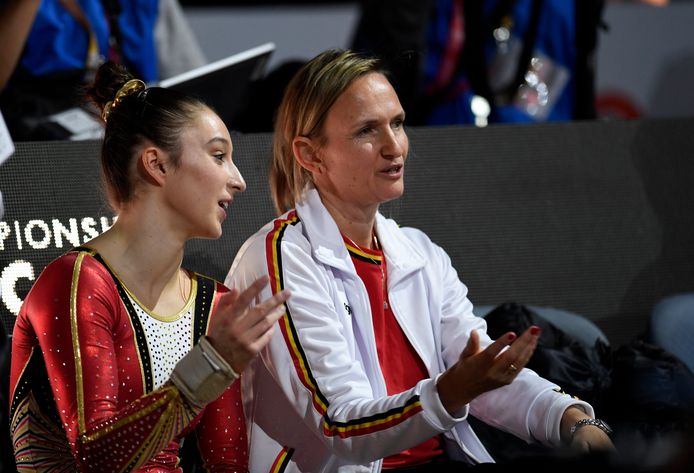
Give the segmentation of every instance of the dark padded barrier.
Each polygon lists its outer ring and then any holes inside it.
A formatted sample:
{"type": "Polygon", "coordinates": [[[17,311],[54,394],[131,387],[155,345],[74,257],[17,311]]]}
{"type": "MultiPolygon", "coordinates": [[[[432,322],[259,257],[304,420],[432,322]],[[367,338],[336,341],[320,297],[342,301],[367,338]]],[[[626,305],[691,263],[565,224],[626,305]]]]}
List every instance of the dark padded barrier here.
{"type": "Polygon", "coordinates": [[[694,119],[600,122],[535,125],[505,125],[480,129],[423,129],[410,132],[413,147],[405,196],[393,206],[392,215],[404,225],[417,225],[447,249],[475,304],[495,304],[507,300],[567,309],[590,318],[602,328],[614,346],[631,340],[646,328],[646,320],[653,305],[661,296],[694,288],[694,119]]]}
{"type": "MultiPolygon", "coordinates": [[[[411,151],[406,174],[405,197],[383,206],[382,212],[403,224],[420,227],[449,252],[462,280],[468,285],[473,304],[493,305],[511,300],[529,304],[563,308],[593,319],[615,345],[629,341],[644,330],[651,307],[663,295],[694,289],[694,169],[694,119],[672,119],[529,125],[497,125],[479,129],[469,127],[409,128],[411,151]]],[[[51,143],[18,143],[16,153],[0,169],[0,189],[5,197],[6,214],[0,225],[0,264],[3,298],[0,315],[9,328],[15,319],[8,306],[16,307],[43,266],[75,243],[81,243],[112,221],[112,215],[100,197],[98,174],[99,142],[59,142],[51,143]]],[[[192,241],[187,249],[186,266],[222,279],[243,240],[274,216],[266,182],[271,136],[267,134],[234,135],[234,157],[249,186],[235,201],[220,241],[192,241]]]]}

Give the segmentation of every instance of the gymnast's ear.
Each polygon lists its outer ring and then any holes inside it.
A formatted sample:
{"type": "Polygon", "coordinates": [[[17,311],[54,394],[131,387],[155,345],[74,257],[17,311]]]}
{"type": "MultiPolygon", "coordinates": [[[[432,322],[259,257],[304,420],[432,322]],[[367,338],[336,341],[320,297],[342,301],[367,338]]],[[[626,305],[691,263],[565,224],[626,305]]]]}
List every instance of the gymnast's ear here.
{"type": "Polygon", "coordinates": [[[168,176],[172,171],[169,155],[160,148],[152,145],[148,145],[141,148],[138,157],[138,168],[146,181],[160,186],[164,184],[168,176]]]}

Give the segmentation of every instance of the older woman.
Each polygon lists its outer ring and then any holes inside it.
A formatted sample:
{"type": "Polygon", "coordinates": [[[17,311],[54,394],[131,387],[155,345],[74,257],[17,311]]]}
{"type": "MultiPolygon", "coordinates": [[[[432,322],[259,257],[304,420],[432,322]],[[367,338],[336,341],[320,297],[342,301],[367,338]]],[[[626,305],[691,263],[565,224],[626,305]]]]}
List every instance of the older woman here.
{"type": "Polygon", "coordinates": [[[247,471],[247,443],[238,385],[234,380],[270,337],[287,293],[277,293],[252,307],[248,306],[267,282],[267,277],[254,282],[242,293],[227,290],[221,283],[181,268],[185,242],[192,238],[218,238],[235,194],[245,190],[245,182],[233,162],[230,134],[221,119],[200,101],[167,89],[149,88],[122,69],[110,63],[101,66],[90,93],[102,110],[106,126],[102,152],[102,168],[109,200],[119,216],[112,228],[84,245],[67,252],[46,267],[25,299],[14,327],[11,374],[11,431],[19,471],[179,471],[180,440],[194,429],[201,455],[209,471],[247,471]]]}
{"type": "Polygon", "coordinates": [[[289,288],[293,295],[274,335],[258,361],[253,361],[241,383],[250,437],[250,467],[252,471],[342,472],[347,471],[437,471],[493,461],[465,418],[470,414],[527,440],[550,445],[570,443],[581,449],[612,448],[605,424],[595,420],[592,406],[561,392],[559,387],[525,368],[540,335],[536,326],[521,334],[507,333],[495,341],[487,337],[484,320],[473,315],[471,302],[446,253],[415,228],[402,228],[379,213],[379,204],[401,197],[409,143],[404,127],[405,114],[395,92],[376,61],[345,51],[328,51],[311,60],[290,82],[277,116],[270,187],[280,216],[249,239],[238,253],[225,283],[241,289],[263,274],[272,279],[266,295],[289,288]]]}

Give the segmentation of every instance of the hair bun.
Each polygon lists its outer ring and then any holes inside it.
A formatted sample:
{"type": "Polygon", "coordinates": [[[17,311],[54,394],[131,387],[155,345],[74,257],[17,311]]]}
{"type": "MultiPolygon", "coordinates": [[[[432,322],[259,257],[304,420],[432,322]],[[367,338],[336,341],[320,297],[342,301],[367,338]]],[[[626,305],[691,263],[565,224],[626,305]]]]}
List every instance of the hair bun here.
{"type": "Polygon", "coordinates": [[[130,79],[118,89],[113,100],[107,102],[104,107],[101,116],[105,123],[106,122],[112,110],[116,108],[125,97],[142,91],[146,89],[146,85],[142,80],[136,79],[130,79]]]}
{"type": "Polygon", "coordinates": [[[108,103],[114,101],[116,94],[126,83],[135,78],[124,66],[111,61],[107,61],[98,68],[93,81],[85,88],[85,94],[98,108],[102,113],[108,103]]]}

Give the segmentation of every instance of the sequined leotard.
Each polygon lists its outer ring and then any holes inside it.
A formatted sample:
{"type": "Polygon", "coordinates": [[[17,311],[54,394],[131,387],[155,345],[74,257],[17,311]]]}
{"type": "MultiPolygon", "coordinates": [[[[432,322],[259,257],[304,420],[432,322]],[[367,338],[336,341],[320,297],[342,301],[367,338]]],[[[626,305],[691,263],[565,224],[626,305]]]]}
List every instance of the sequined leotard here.
{"type": "Polygon", "coordinates": [[[13,337],[11,380],[11,432],[19,471],[97,471],[101,472],[142,471],[164,472],[181,471],[178,457],[181,439],[194,429],[202,459],[209,471],[247,471],[247,445],[238,382],[233,383],[217,400],[200,409],[188,402],[168,377],[175,365],[206,331],[209,319],[225,286],[195,273],[188,303],[175,317],[162,318],[146,310],[119,280],[97,253],[81,247],[60,257],[46,267],[26,298],[16,321],[13,337]]]}

